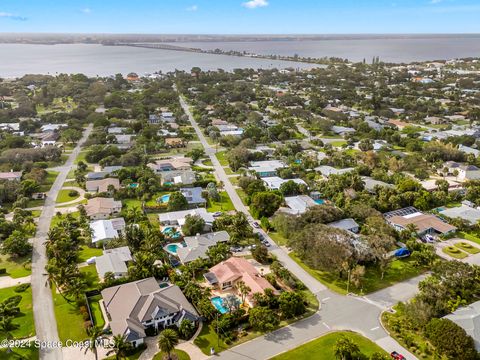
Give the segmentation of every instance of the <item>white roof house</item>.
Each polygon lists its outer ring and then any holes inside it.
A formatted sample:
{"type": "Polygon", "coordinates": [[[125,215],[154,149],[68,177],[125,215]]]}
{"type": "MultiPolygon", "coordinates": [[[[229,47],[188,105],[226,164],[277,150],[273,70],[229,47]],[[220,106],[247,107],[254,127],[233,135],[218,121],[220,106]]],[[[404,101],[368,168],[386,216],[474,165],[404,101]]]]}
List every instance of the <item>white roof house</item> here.
{"type": "Polygon", "coordinates": [[[480,219],[480,210],[463,204],[459,207],[449,208],[439,211],[440,214],[452,219],[456,218],[460,218],[467,221],[473,225],[477,223],[480,219]]]}
{"type": "Polygon", "coordinates": [[[283,179],[279,177],[275,176],[271,177],[266,177],[262,178],[263,181],[270,190],[278,190],[282,184],[288,182],[288,181],[292,181],[300,185],[304,185],[307,186],[307,184],[301,179],[283,179]]]}
{"type": "Polygon", "coordinates": [[[117,248],[104,250],[103,255],[96,258],[96,268],[100,278],[104,278],[105,273],[110,272],[114,274],[115,278],[119,278],[126,275],[128,271],[127,264],[128,261],[132,261],[132,256],[128,246],[117,248]]]}
{"type": "Polygon", "coordinates": [[[187,215],[193,216],[198,215],[205,221],[206,225],[213,225],[214,218],[212,214],[208,212],[205,208],[199,208],[187,210],[177,211],[159,214],[159,220],[162,225],[170,225],[181,226],[185,224],[185,219],[187,215]]]}
{"type": "Polygon", "coordinates": [[[286,166],[282,161],[278,160],[267,160],[265,161],[254,161],[250,163],[250,167],[248,169],[255,172],[261,177],[275,176],[276,175],[276,171],[279,169],[285,168],[286,166]]]}
{"type": "Polygon", "coordinates": [[[452,321],[465,330],[467,334],[473,338],[476,350],[480,352],[480,300],[474,303],[464,307],[459,308],[455,311],[448,315],[444,317],[452,321]]]}
{"type": "Polygon", "coordinates": [[[96,243],[100,241],[107,241],[118,237],[120,232],[124,230],[125,226],[125,222],[123,218],[116,218],[118,219],[104,220],[100,220],[94,221],[90,223],[90,227],[92,231],[92,243],[96,243]]]}
{"type": "Polygon", "coordinates": [[[311,207],[318,205],[312,198],[306,195],[295,196],[285,197],[285,202],[288,208],[281,208],[280,211],[296,215],[299,215],[304,213],[311,207]]]}
{"type": "Polygon", "coordinates": [[[319,172],[323,175],[323,176],[328,178],[329,176],[334,175],[339,175],[354,171],[354,168],[349,168],[337,169],[333,167],[327,165],[323,165],[316,168],[314,169],[319,172]]]}
{"type": "Polygon", "coordinates": [[[466,153],[467,154],[472,154],[476,157],[478,157],[480,155],[480,151],[476,149],[467,146],[461,145],[459,145],[458,149],[461,151],[466,153]]]}

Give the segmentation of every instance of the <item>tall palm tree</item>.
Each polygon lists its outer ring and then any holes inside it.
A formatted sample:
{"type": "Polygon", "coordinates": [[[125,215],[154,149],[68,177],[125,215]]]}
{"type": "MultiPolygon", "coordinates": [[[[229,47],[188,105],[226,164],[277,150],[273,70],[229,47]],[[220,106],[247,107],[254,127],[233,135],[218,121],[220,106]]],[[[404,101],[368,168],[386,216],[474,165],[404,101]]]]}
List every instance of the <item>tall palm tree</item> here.
{"type": "Polygon", "coordinates": [[[175,330],[171,329],[164,329],[160,334],[158,339],[158,343],[159,349],[163,352],[167,354],[167,359],[171,360],[171,354],[173,350],[174,350],[176,345],[178,345],[179,340],[178,339],[178,335],[175,330]]]}
{"type": "Polygon", "coordinates": [[[116,358],[116,359],[120,359],[125,358],[128,351],[132,349],[132,347],[131,343],[127,342],[125,337],[122,335],[115,335],[113,338],[113,343],[112,348],[111,350],[107,352],[107,355],[115,354],[116,358]]]}
{"type": "Polygon", "coordinates": [[[104,337],[103,332],[103,330],[97,327],[90,327],[87,331],[87,332],[89,336],[88,342],[88,346],[85,350],[85,354],[90,350],[94,355],[96,360],[98,360],[98,350],[97,348],[98,344],[98,340],[103,338],[104,337]]]}
{"type": "Polygon", "coordinates": [[[336,359],[342,360],[346,360],[351,359],[356,355],[360,353],[360,350],[357,344],[355,343],[350,339],[344,336],[341,337],[341,338],[336,341],[334,348],[334,354],[336,359]]]}

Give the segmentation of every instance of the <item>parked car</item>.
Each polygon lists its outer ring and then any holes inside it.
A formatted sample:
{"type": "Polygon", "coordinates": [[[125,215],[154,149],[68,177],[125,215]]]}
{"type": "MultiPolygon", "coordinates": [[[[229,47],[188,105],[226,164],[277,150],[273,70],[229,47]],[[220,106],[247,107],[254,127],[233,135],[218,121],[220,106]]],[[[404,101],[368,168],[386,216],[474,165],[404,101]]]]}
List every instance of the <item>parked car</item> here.
{"type": "Polygon", "coordinates": [[[229,249],[233,252],[240,252],[244,249],[242,247],[238,246],[233,246],[229,249]]]}
{"type": "Polygon", "coordinates": [[[92,265],[96,263],[96,257],[92,257],[88,259],[87,258],[86,262],[88,265],[92,265]]]}
{"type": "Polygon", "coordinates": [[[253,222],[252,225],[253,227],[258,229],[259,227],[260,229],[260,225],[256,222],[253,222]]]}
{"type": "Polygon", "coordinates": [[[406,360],[406,358],[402,355],[395,351],[394,351],[389,355],[393,358],[391,359],[398,360],[406,360]]]}
{"type": "Polygon", "coordinates": [[[216,211],[218,212],[215,212],[211,215],[214,217],[218,217],[222,215],[224,213],[220,211],[216,211]]]}

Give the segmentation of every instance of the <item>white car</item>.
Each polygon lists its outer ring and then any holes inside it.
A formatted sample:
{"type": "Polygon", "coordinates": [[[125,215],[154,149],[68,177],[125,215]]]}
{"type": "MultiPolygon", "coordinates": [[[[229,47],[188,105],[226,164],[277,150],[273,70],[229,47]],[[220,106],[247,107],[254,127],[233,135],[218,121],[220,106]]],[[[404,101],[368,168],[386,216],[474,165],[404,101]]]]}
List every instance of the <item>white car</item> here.
{"type": "Polygon", "coordinates": [[[96,263],[96,257],[92,257],[88,259],[87,258],[86,262],[88,265],[92,265],[96,263]]]}

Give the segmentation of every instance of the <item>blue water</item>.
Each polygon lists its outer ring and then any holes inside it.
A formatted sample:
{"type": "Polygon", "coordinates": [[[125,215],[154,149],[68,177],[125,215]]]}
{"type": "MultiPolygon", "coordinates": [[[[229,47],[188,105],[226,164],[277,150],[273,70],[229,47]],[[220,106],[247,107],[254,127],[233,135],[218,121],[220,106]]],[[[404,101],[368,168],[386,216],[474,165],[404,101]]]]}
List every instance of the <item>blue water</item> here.
{"type": "Polygon", "coordinates": [[[166,247],[167,251],[168,251],[173,254],[177,254],[177,249],[182,246],[178,245],[180,244],[168,244],[166,247]]]}
{"type": "Polygon", "coordinates": [[[164,185],[169,186],[173,185],[173,182],[165,182],[164,185]]]}
{"type": "Polygon", "coordinates": [[[179,238],[181,235],[182,234],[178,231],[174,231],[175,228],[173,227],[166,227],[162,232],[163,234],[172,238],[179,238]]]}
{"type": "Polygon", "coordinates": [[[133,183],[128,186],[131,188],[136,188],[140,185],[137,183],[133,183]]]}
{"type": "Polygon", "coordinates": [[[170,198],[170,194],[165,194],[167,195],[163,195],[159,198],[159,202],[164,203],[168,203],[170,198]]]}
{"type": "Polygon", "coordinates": [[[317,199],[319,200],[314,200],[315,202],[316,203],[320,205],[324,204],[325,202],[325,200],[321,199],[317,199]]]}
{"type": "Polygon", "coordinates": [[[211,299],[211,302],[218,311],[222,314],[224,314],[228,312],[228,310],[223,304],[223,299],[220,297],[215,297],[211,299]]]}

